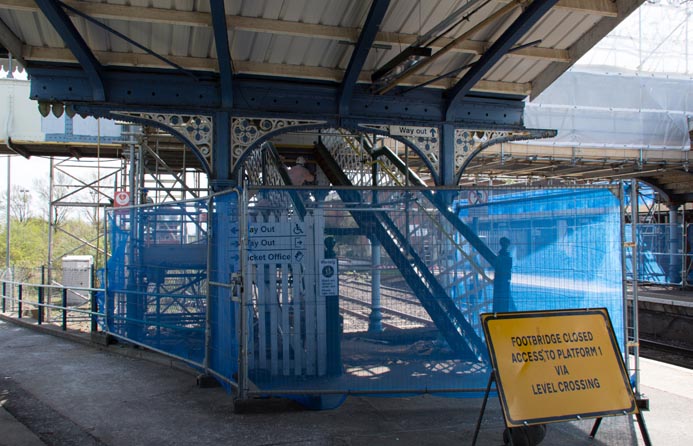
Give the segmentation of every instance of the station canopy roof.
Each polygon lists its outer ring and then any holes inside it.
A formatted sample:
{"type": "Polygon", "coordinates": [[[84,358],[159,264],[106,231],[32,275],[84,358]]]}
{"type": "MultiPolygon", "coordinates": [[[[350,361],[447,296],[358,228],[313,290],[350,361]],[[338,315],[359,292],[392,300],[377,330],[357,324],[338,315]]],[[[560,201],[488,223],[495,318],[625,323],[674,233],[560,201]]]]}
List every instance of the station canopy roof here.
{"type": "MultiPolygon", "coordinates": [[[[539,94],[639,5],[643,0],[538,0],[525,2],[502,0],[395,0],[229,0],[223,1],[173,0],[94,0],[0,0],[0,43],[20,62],[34,79],[51,77],[53,83],[72,77],[86,77],[90,88],[32,93],[34,99],[116,104],[147,100],[152,107],[184,105],[217,107],[208,97],[192,105],[187,91],[177,94],[180,104],[159,97],[172,95],[170,90],[146,95],[138,90],[129,98],[114,87],[129,88],[122,73],[187,75],[194,79],[215,80],[222,106],[249,100],[247,90],[235,91],[243,81],[284,80],[297,86],[334,85],[341,101],[334,101],[341,114],[349,113],[343,102],[358,94],[370,97],[404,97],[424,91],[436,91],[444,105],[437,121],[456,121],[448,110],[466,97],[481,97],[519,101],[539,94]],[[79,76],[63,69],[80,64],[83,71],[79,76]]],[[[189,82],[187,90],[195,89],[195,84],[189,82]]]]}

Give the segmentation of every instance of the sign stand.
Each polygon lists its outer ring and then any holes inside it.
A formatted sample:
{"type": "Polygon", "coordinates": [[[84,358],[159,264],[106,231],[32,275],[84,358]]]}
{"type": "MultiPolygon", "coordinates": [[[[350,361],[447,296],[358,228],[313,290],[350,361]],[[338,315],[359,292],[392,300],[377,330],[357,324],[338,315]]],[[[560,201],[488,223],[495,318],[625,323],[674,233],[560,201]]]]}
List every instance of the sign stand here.
{"type": "Polygon", "coordinates": [[[647,400],[635,397],[606,308],[481,314],[481,318],[492,368],[472,442],[475,446],[491,388],[495,382],[504,420],[508,435],[503,439],[513,446],[513,428],[526,435],[530,444],[538,444],[544,437],[535,436],[530,427],[555,422],[596,418],[588,438],[594,439],[604,416],[635,415],[646,446],[652,446],[642,412],[648,409],[647,400]]]}
{"type": "MultiPolygon", "coordinates": [[[[495,371],[492,371],[490,375],[477,421],[472,442],[472,446],[475,446],[477,441],[478,436],[485,411],[486,405],[489,397],[492,384],[495,383],[495,371]]],[[[651,440],[647,428],[642,412],[638,411],[635,415],[645,446],[652,446],[651,440]]],[[[594,439],[604,417],[595,418],[595,422],[589,436],[590,439],[594,439]]],[[[514,445],[512,438],[512,434],[508,436],[510,446],[514,445]]],[[[503,411],[504,422],[505,420],[505,415],[503,411]]]]}
{"type": "MultiPolygon", "coordinates": [[[[475,446],[481,426],[482,421],[492,384],[495,382],[495,371],[492,371],[489,377],[489,379],[484,396],[478,419],[476,425],[472,443],[472,446],[475,446]]],[[[509,442],[510,446],[514,445],[512,438],[512,435],[509,435],[509,442]]],[[[505,415],[503,411],[504,421],[505,423],[505,415]]]]}
{"type": "MultiPolygon", "coordinates": [[[[636,418],[645,446],[651,446],[652,444],[649,435],[642,412],[640,410],[635,414],[636,418]]],[[[603,417],[598,417],[600,418],[596,418],[595,422],[589,436],[590,439],[594,439],[599,428],[603,417]]]]}

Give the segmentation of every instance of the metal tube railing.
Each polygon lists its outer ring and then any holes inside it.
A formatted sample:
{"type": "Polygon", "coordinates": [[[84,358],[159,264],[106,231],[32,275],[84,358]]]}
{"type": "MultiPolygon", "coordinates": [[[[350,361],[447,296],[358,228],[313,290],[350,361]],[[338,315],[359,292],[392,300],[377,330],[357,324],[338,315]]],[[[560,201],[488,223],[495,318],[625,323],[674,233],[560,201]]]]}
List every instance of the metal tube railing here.
{"type": "Polygon", "coordinates": [[[96,300],[96,293],[105,291],[99,288],[77,287],[67,287],[56,285],[39,284],[22,282],[6,281],[2,281],[2,308],[3,314],[7,309],[7,302],[9,301],[17,304],[17,318],[21,319],[24,308],[28,305],[38,309],[37,316],[37,324],[42,325],[51,318],[46,318],[46,310],[56,310],[61,311],[61,328],[67,331],[68,313],[79,313],[87,315],[91,320],[91,331],[98,331],[98,317],[104,316],[104,313],[98,312],[98,304],[96,300]],[[67,302],[67,292],[70,291],[87,293],[90,297],[90,309],[72,308],[68,307],[67,302]],[[52,290],[60,290],[62,296],[61,305],[57,305],[46,303],[46,293],[52,290]],[[37,301],[29,300],[25,299],[26,291],[24,290],[35,287],[37,291],[37,301]],[[7,290],[17,286],[17,297],[8,296],[7,290]]]}

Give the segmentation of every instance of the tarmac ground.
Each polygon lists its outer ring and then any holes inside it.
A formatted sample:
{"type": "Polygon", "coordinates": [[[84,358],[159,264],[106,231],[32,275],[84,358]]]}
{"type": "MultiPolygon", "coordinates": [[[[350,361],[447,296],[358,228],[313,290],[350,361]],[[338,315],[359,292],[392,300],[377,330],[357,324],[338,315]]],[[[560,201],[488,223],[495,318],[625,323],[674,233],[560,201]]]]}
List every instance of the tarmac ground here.
{"type": "MultiPolygon", "coordinates": [[[[220,388],[198,389],[193,371],[167,358],[132,347],[120,346],[98,347],[84,339],[66,339],[0,319],[0,445],[232,445],[255,446],[286,445],[328,445],[345,446],[368,445],[415,445],[470,444],[483,400],[444,398],[426,395],[402,398],[350,397],[337,410],[309,411],[287,400],[259,400],[244,414],[234,414],[233,397],[220,388]]],[[[689,419],[693,409],[693,370],[641,359],[642,390],[650,399],[651,411],[644,414],[653,445],[693,445],[693,428],[689,419]]],[[[542,445],[644,445],[636,424],[630,416],[604,418],[595,440],[588,437],[594,421],[586,420],[550,424],[542,445]]],[[[503,420],[497,398],[491,398],[487,406],[477,444],[481,446],[502,445],[503,420]]]]}

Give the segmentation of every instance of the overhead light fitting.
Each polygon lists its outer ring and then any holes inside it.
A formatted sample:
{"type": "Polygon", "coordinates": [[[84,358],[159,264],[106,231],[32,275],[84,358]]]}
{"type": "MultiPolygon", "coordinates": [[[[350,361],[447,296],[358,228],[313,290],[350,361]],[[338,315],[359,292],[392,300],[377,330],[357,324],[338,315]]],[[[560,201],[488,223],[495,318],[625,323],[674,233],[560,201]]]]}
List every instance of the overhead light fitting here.
{"type": "Polygon", "coordinates": [[[389,84],[395,79],[414,68],[418,64],[431,57],[432,52],[431,48],[424,47],[410,46],[396,56],[382,67],[374,72],[371,77],[375,89],[377,90],[389,84]]]}

